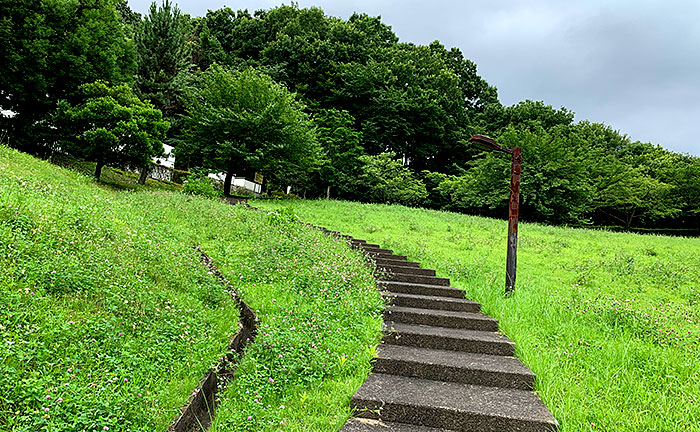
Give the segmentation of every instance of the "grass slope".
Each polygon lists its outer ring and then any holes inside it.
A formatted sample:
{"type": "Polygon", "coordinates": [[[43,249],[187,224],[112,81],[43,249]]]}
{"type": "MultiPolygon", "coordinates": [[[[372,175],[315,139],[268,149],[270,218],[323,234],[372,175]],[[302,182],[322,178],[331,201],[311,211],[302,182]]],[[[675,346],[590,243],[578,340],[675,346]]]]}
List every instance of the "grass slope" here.
{"type": "Polygon", "coordinates": [[[465,289],[469,298],[482,303],[484,312],[498,319],[503,332],[516,342],[518,355],[537,375],[536,390],[561,424],[561,431],[700,431],[700,364],[698,350],[700,312],[697,307],[700,296],[700,239],[630,234],[537,225],[524,223],[520,225],[516,295],[504,299],[505,241],[507,222],[452,213],[392,206],[320,200],[316,201],[258,202],[253,204],[271,209],[292,209],[304,220],[377,243],[438,270],[438,275],[450,277],[454,286],[465,289]]]}
{"type": "Polygon", "coordinates": [[[258,313],[263,331],[244,358],[236,377],[222,401],[217,430],[278,430],[282,422],[291,430],[337,430],[349,414],[346,402],[367,374],[380,326],[381,299],[373,288],[370,267],[344,245],[300,225],[288,216],[266,214],[182,194],[145,188],[134,190],[94,183],[89,177],[62,169],[0,146],[0,431],[164,431],[208,368],[219,359],[236,328],[238,311],[223,285],[202,266],[192,245],[201,245],[258,313]]]}

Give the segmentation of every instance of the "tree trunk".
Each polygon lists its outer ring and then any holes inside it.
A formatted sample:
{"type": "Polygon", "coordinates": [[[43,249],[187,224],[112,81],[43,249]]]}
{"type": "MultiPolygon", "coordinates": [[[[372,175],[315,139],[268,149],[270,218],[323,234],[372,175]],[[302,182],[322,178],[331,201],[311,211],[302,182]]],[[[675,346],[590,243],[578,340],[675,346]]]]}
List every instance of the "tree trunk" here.
{"type": "Polygon", "coordinates": [[[138,184],[143,185],[145,185],[145,183],[149,175],[150,171],[150,166],[151,165],[147,164],[142,167],[142,168],[138,182],[138,184]]]}
{"type": "Polygon", "coordinates": [[[329,184],[327,187],[326,196],[327,201],[330,197],[330,191],[331,187],[329,184]]]}
{"type": "Polygon", "coordinates": [[[232,181],[232,171],[230,168],[226,173],[224,184],[224,194],[227,198],[231,196],[230,192],[232,181]]]}
{"type": "Polygon", "coordinates": [[[625,231],[627,232],[630,230],[631,224],[635,215],[636,211],[636,209],[633,209],[631,213],[626,217],[625,226],[625,231]]]}
{"type": "Polygon", "coordinates": [[[96,167],[95,169],[94,176],[95,180],[99,182],[100,181],[101,171],[104,165],[104,162],[101,160],[103,159],[98,159],[96,163],[96,167]]]}

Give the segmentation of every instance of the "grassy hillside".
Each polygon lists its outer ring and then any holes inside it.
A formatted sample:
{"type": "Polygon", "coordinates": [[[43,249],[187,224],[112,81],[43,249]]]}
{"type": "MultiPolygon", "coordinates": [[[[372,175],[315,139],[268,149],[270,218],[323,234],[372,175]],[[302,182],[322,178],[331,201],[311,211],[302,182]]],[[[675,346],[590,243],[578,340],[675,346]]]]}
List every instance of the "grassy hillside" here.
{"type": "Polygon", "coordinates": [[[515,296],[504,298],[504,271],[507,222],[452,213],[383,205],[322,201],[259,201],[253,205],[271,209],[291,209],[304,220],[346,233],[381,245],[438,270],[438,275],[452,278],[454,286],[465,289],[469,298],[481,302],[485,312],[499,320],[502,331],[517,343],[518,355],[537,375],[536,389],[562,426],[562,431],[700,431],[700,355],[697,348],[700,335],[700,239],[642,235],[520,224],[518,274],[515,296]]]}
{"type": "Polygon", "coordinates": [[[201,265],[192,245],[201,245],[259,315],[262,332],[244,359],[222,402],[217,430],[278,430],[281,421],[290,430],[337,430],[349,414],[346,403],[369,371],[369,360],[379,332],[381,301],[373,286],[370,267],[344,245],[294,222],[292,217],[271,215],[173,192],[143,188],[132,191],[96,183],[88,177],[49,164],[0,146],[0,431],[164,431],[208,368],[218,361],[236,328],[238,311],[224,287],[201,265]],[[306,405],[318,408],[307,414],[298,396],[306,394],[306,405]]]}

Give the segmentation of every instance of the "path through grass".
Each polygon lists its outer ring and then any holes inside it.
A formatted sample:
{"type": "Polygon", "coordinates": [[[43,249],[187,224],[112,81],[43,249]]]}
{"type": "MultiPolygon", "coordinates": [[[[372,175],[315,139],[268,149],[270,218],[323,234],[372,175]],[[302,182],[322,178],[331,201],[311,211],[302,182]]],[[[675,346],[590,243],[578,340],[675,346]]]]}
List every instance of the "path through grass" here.
{"type": "Polygon", "coordinates": [[[482,303],[484,312],[500,320],[501,330],[516,342],[518,355],[537,375],[536,390],[560,423],[563,431],[700,431],[700,355],[697,348],[700,335],[700,239],[641,235],[526,224],[520,224],[517,292],[512,298],[504,298],[505,241],[507,222],[452,213],[383,205],[365,205],[346,201],[290,201],[259,201],[253,204],[270,209],[291,209],[304,220],[382,245],[438,271],[438,275],[451,278],[454,286],[465,289],[469,298],[482,303]]]}
{"type": "Polygon", "coordinates": [[[283,423],[285,430],[336,431],[349,415],[348,401],[369,371],[369,363],[381,324],[381,300],[373,285],[371,270],[358,255],[340,243],[291,220],[180,193],[146,188],[127,190],[95,183],[92,179],[0,146],[0,431],[162,431],[171,422],[208,368],[219,360],[236,328],[238,310],[223,286],[201,263],[193,245],[200,245],[258,313],[262,331],[246,356],[222,402],[215,430],[279,430],[283,423]]]}

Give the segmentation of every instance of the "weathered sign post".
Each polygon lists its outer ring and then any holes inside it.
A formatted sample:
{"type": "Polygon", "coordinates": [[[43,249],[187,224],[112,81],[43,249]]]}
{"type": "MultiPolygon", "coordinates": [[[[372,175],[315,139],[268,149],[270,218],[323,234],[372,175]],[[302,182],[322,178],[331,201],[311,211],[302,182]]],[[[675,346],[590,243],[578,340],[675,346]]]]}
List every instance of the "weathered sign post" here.
{"type": "Polygon", "coordinates": [[[521,170],[521,147],[515,147],[512,149],[507,149],[498,145],[493,139],[483,135],[475,135],[471,137],[471,143],[493,150],[504,152],[512,155],[511,179],[509,209],[508,243],[507,248],[506,277],[505,285],[506,291],[506,295],[511,295],[514,291],[516,277],[517,255],[517,233],[519,210],[520,180],[521,170]]]}

